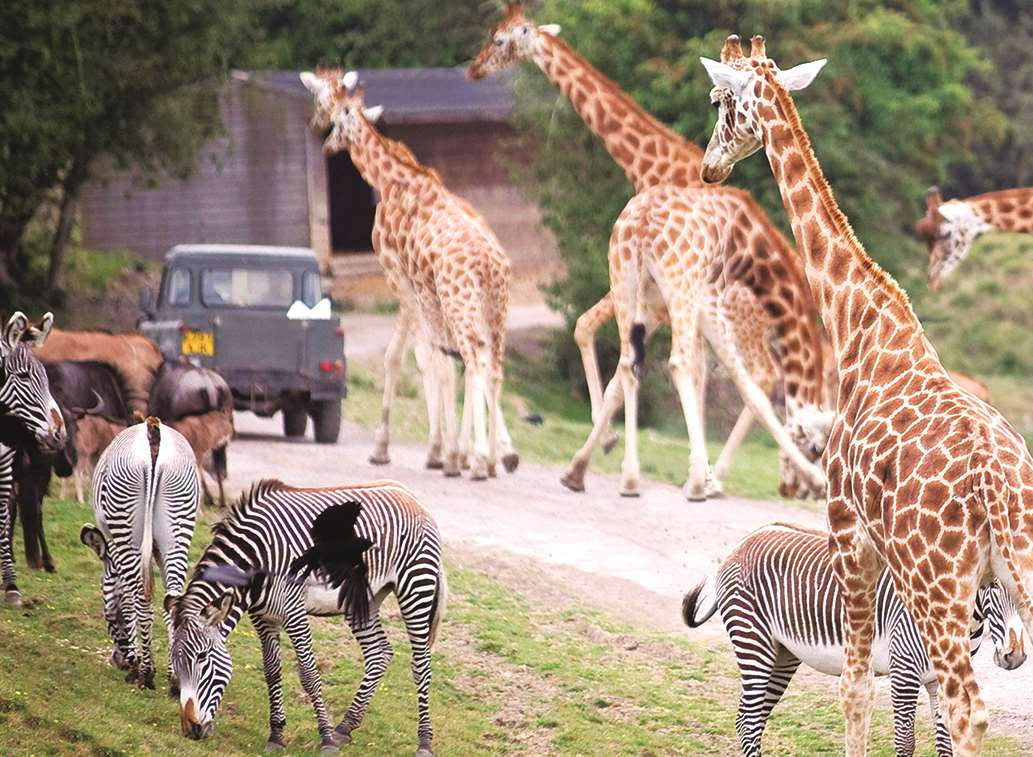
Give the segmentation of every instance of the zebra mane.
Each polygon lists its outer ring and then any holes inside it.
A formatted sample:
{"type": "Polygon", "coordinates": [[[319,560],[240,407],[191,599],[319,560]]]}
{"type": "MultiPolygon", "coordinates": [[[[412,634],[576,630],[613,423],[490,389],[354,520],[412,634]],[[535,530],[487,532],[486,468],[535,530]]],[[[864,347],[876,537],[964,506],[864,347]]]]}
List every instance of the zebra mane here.
{"type": "Polygon", "coordinates": [[[242,493],[235,503],[231,504],[226,515],[212,526],[213,538],[226,534],[231,526],[249,515],[252,510],[261,503],[265,496],[273,492],[291,489],[289,485],[278,479],[263,479],[253,483],[250,488],[242,493]]]}

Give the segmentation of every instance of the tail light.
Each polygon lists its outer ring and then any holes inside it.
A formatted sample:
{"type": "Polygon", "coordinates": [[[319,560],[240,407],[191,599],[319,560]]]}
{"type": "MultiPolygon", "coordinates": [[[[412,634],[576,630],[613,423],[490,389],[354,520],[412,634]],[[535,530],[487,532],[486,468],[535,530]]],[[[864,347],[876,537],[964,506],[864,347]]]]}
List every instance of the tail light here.
{"type": "Polygon", "coordinates": [[[335,334],[339,337],[343,337],[345,333],[344,328],[340,326],[338,326],[335,330],[335,334]]]}
{"type": "Polygon", "coordinates": [[[341,360],[333,361],[325,359],[320,362],[319,367],[322,372],[327,374],[334,373],[339,374],[343,373],[343,363],[341,360]]]}

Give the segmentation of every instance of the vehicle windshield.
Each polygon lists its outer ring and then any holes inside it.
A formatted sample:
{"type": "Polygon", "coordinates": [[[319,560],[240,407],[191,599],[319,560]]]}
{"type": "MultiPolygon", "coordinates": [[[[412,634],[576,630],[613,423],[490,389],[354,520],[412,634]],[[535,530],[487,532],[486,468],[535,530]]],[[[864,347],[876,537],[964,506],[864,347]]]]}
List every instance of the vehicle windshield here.
{"type": "Polygon", "coordinates": [[[233,307],[288,308],[294,300],[293,276],[289,270],[274,269],[226,268],[204,269],[201,278],[201,300],[206,306],[233,307]]]}

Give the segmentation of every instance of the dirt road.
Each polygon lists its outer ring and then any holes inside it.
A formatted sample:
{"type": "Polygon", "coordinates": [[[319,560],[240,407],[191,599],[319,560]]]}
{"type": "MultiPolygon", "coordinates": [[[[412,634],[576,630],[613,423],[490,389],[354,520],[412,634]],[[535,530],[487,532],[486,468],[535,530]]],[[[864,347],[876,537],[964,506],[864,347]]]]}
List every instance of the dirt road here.
{"type": "MultiPolygon", "coordinates": [[[[414,489],[437,520],[451,554],[460,560],[501,574],[543,601],[577,602],[607,610],[633,622],[679,633],[688,633],[678,618],[682,594],[747,532],[762,525],[781,520],[822,528],[824,516],[792,505],[731,497],[703,503],[687,503],[677,487],[645,481],[641,498],[627,499],[616,496],[617,478],[598,474],[589,475],[587,494],[573,494],[559,486],[559,469],[523,463],[517,473],[487,482],[443,478],[439,472],[423,470],[424,449],[420,445],[394,444],[391,465],[377,468],[366,461],[373,444],[370,431],[346,422],[338,446],[323,446],[307,441],[286,442],[278,418],[263,421],[249,414],[237,414],[239,437],[230,451],[230,489],[239,489],[262,477],[278,477],[297,485],[326,485],[393,477],[414,489]]],[[[1033,751],[1033,723],[1028,722],[1029,692],[1033,690],[1033,659],[1014,673],[995,668],[988,644],[975,658],[977,673],[990,709],[993,731],[1016,736],[1033,751]]],[[[692,635],[728,647],[717,617],[692,635]]],[[[829,677],[800,672],[798,685],[834,685],[829,677]]],[[[888,688],[881,678],[878,684],[883,706],[888,706],[888,688]]]]}

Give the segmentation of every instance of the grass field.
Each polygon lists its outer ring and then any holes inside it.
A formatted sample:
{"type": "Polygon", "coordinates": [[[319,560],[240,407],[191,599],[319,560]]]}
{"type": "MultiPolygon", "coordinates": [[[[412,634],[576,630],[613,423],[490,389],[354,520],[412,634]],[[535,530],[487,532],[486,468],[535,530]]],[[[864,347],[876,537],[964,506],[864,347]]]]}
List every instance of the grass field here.
{"type": "MultiPolygon", "coordinates": [[[[616,618],[523,591],[464,564],[454,555],[449,559],[450,602],[433,663],[432,709],[439,755],[523,754],[722,755],[735,754],[734,717],[738,688],[735,667],[724,645],[694,643],[689,635],[657,634],[616,618]]],[[[159,691],[142,691],[123,682],[123,674],[106,664],[110,649],[100,611],[98,562],[76,537],[81,524],[91,518],[87,507],[51,499],[46,504],[49,537],[59,569],[55,575],[23,571],[19,582],[31,608],[0,611],[0,755],[247,754],[261,750],[267,736],[267,705],[257,638],[246,620],[229,639],[236,669],[210,741],[195,743],[178,736],[178,706],[163,692],[164,674],[158,676],[159,691]]],[[[389,600],[388,634],[396,644],[396,657],[354,744],[342,751],[372,755],[400,755],[415,750],[415,691],[408,670],[408,650],[393,601],[389,600]]],[[[769,753],[792,755],[834,754],[840,750],[841,721],[832,678],[818,689],[794,685],[772,720],[764,741],[769,753]]],[[[339,619],[313,619],[317,656],[332,717],[341,716],[361,675],[358,648],[339,619]]],[[[288,754],[312,754],[319,748],[314,718],[294,672],[292,654],[285,650],[288,754]]],[[[891,754],[889,712],[879,707],[874,729],[876,755],[891,754]]],[[[165,631],[158,617],[155,632],[159,670],[166,659],[165,631]]],[[[1019,754],[1009,741],[994,739],[990,754],[1019,754]]],[[[194,557],[208,537],[208,517],[195,534],[194,557]]],[[[929,745],[929,730],[922,722],[921,744],[929,745]]],[[[554,587],[548,597],[564,596],[562,587],[554,587]]]]}

